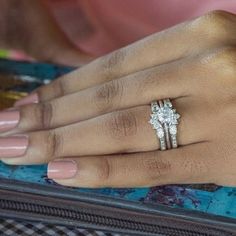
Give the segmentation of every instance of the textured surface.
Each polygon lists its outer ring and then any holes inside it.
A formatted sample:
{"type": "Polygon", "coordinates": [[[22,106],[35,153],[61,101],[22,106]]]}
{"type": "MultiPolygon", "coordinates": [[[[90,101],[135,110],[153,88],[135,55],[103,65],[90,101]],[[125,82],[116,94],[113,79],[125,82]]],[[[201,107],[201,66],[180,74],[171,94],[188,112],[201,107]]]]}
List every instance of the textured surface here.
{"type": "MultiPolygon", "coordinates": [[[[88,192],[94,195],[95,194],[125,199],[132,201],[136,201],[155,204],[161,204],[181,208],[195,210],[218,215],[236,218],[236,188],[230,188],[213,186],[205,190],[203,186],[197,186],[198,188],[202,187],[204,190],[194,188],[188,185],[186,186],[165,186],[149,188],[143,188],[133,189],[129,188],[123,189],[112,189],[108,188],[102,189],[91,189],[71,188],[75,193],[82,192],[88,192]]],[[[46,165],[38,166],[7,166],[0,162],[0,178],[19,180],[25,182],[34,183],[42,185],[53,185],[60,189],[66,189],[68,188],[56,184],[46,177],[46,165]]]]}
{"type": "Polygon", "coordinates": [[[47,225],[39,223],[31,223],[19,222],[12,220],[0,220],[0,235],[5,236],[18,236],[16,235],[25,236],[77,236],[121,236],[118,234],[104,233],[99,231],[95,231],[76,228],[72,229],[67,227],[52,225],[47,225]]]}

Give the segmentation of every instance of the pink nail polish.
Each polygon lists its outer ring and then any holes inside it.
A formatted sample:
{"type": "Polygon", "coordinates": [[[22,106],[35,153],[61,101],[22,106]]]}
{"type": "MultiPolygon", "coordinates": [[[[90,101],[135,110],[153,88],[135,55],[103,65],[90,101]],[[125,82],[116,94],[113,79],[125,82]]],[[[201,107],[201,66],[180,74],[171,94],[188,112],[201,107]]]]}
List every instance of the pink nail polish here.
{"type": "Polygon", "coordinates": [[[15,136],[17,137],[12,137],[0,138],[0,158],[6,158],[11,157],[11,158],[15,157],[19,157],[25,154],[26,151],[28,146],[28,138],[25,136],[15,136]]]}
{"type": "Polygon", "coordinates": [[[4,111],[0,112],[0,132],[5,132],[10,130],[16,127],[18,124],[20,120],[20,112],[17,110],[7,110],[9,111],[4,111]]]}
{"type": "Polygon", "coordinates": [[[74,178],[78,171],[78,167],[76,162],[72,160],[55,160],[57,161],[53,161],[48,164],[48,178],[53,179],[69,179],[74,178]]]}
{"type": "Polygon", "coordinates": [[[30,104],[37,103],[39,102],[39,98],[37,93],[33,93],[15,102],[14,106],[17,107],[30,104]]]}

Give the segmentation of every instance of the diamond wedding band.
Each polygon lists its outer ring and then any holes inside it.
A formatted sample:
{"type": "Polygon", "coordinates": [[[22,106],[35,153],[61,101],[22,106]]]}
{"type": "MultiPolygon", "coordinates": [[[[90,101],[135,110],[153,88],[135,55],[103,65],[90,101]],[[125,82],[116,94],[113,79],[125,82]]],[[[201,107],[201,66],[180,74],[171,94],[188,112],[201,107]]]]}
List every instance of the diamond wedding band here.
{"type": "Polygon", "coordinates": [[[178,120],[180,116],[173,107],[171,102],[170,99],[163,99],[165,100],[155,101],[151,103],[151,108],[152,112],[150,121],[148,122],[154,127],[152,128],[156,130],[156,134],[160,142],[160,149],[163,150],[169,149],[176,148],[178,147],[177,136],[177,130],[178,120]]]}

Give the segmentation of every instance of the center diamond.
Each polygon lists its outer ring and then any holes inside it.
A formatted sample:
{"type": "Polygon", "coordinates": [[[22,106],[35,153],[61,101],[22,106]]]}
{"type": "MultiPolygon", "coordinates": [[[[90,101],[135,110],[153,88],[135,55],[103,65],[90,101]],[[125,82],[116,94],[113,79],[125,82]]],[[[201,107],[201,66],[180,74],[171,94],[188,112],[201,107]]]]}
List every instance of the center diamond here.
{"type": "Polygon", "coordinates": [[[159,109],[157,113],[158,119],[163,125],[164,123],[171,124],[178,124],[178,121],[177,121],[180,117],[180,115],[176,113],[176,111],[167,105],[165,105],[159,109]]]}

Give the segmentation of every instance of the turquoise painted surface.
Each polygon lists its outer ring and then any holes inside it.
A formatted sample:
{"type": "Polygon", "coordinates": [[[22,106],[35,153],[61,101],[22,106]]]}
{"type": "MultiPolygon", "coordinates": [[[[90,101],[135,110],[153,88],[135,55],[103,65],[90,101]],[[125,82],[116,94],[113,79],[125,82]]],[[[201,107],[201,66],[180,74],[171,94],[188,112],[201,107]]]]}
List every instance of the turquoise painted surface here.
{"type": "MultiPolygon", "coordinates": [[[[182,186],[164,186],[160,187],[131,189],[91,189],[73,188],[73,191],[78,192],[89,192],[95,194],[117,197],[133,201],[137,201],[163,204],[169,206],[195,210],[218,215],[236,218],[236,188],[231,188],[219,187],[211,192],[193,189],[182,186]]],[[[47,165],[33,166],[8,166],[0,162],[0,179],[4,178],[7,179],[19,180],[24,182],[35,183],[42,185],[55,185],[51,180],[47,179],[46,174],[47,165]]],[[[66,188],[56,184],[57,188],[66,188]]]]}

